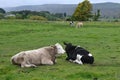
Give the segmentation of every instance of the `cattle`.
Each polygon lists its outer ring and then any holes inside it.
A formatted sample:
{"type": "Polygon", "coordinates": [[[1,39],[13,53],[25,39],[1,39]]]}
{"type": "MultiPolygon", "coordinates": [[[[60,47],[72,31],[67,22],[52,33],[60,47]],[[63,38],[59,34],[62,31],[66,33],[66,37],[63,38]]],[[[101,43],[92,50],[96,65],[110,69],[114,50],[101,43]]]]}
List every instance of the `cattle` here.
{"type": "Polygon", "coordinates": [[[66,45],[65,50],[67,54],[67,56],[66,60],[79,64],[93,64],[94,60],[94,58],[90,52],[83,48],[79,46],[75,46],[70,43],[68,43],[64,42],[65,47],[66,45]]]}
{"type": "Polygon", "coordinates": [[[23,68],[24,67],[37,67],[39,65],[43,65],[41,64],[46,65],[51,65],[55,64],[56,55],[59,54],[64,54],[65,52],[65,51],[62,46],[58,43],[56,43],[56,44],[52,46],[48,46],[32,50],[24,51],[20,52],[17,54],[11,57],[11,60],[12,64],[19,65],[23,68]]]}
{"type": "Polygon", "coordinates": [[[79,28],[83,26],[83,22],[79,22],[76,24],[76,28],[79,28]]]}
{"type": "Polygon", "coordinates": [[[70,26],[74,26],[74,22],[72,21],[70,21],[70,26]]]}

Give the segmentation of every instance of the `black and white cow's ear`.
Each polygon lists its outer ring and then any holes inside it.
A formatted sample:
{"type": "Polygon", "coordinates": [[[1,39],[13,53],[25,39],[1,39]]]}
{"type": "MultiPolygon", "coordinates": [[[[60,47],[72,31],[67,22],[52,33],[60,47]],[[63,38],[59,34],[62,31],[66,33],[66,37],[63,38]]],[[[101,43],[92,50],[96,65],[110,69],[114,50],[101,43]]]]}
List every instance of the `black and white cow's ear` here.
{"type": "Polygon", "coordinates": [[[69,45],[72,45],[72,43],[69,43],[69,45]]]}
{"type": "Polygon", "coordinates": [[[68,43],[64,42],[63,41],[64,45],[68,45],[66,44],[68,43]]]}
{"type": "Polygon", "coordinates": [[[68,43],[64,42],[63,41],[64,45],[71,45],[72,47],[72,43],[68,43]]]}

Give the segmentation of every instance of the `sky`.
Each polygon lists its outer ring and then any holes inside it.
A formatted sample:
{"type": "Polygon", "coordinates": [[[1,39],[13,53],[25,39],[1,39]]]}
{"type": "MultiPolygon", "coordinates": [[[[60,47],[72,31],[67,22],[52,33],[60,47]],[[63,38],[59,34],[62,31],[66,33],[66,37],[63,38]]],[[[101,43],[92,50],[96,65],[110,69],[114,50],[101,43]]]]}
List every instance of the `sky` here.
{"type": "MultiPolygon", "coordinates": [[[[0,7],[2,8],[9,7],[13,7],[25,5],[36,5],[49,4],[77,4],[85,0],[0,0],[0,7]]],[[[120,0],[88,0],[92,3],[97,3],[110,2],[120,3],[120,0]]]]}

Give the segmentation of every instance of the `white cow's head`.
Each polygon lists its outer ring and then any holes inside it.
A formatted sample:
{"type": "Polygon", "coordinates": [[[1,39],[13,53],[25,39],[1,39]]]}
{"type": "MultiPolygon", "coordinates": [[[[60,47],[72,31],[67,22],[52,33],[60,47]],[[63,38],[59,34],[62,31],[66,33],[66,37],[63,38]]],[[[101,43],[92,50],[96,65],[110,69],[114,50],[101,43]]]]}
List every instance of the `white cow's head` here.
{"type": "Polygon", "coordinates": [[[57,49],[57,53],[60,54],[64,54],[65,52],[65,51],[62,46],[58,43],[55,44],[55,45],[57,49]]]}

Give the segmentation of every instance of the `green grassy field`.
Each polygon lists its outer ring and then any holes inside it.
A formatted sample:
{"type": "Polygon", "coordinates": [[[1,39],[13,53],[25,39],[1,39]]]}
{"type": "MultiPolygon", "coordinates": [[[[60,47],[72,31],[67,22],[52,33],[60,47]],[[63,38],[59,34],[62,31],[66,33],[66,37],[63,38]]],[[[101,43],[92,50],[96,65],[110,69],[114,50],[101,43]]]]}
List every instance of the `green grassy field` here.
{"type": "Polygon", "coordinates": [[[20,20],[11,20],[13,21],[7,20],[0,20],[0,80],[94,80],[92,79],[96,78],[99,80],[120,80],[120,22],[114,23],[116,22],[86,22],[84,23],[84,27],[77,29],[73,27],[70,27],[68,22],[42,22],[38,21],[20,20]],[[57,64],[50,66],[40,66],[36,68],[20,68],[19,66],[13,65],[10,62],[10,58],[15,54],[21,51],[26,50],[36,49],[41,47],[50,45],[54,44],[58,42],[64,46],[63,43],[64,41],[73,43],[73,44],[82,46],[91,52],[95,58],[95,61],[93,65],[87,65],[89,64],[81,65],[80,65],[68,62],[65,60],[66,56],[66,54],[57,57],[57,64]]]}

